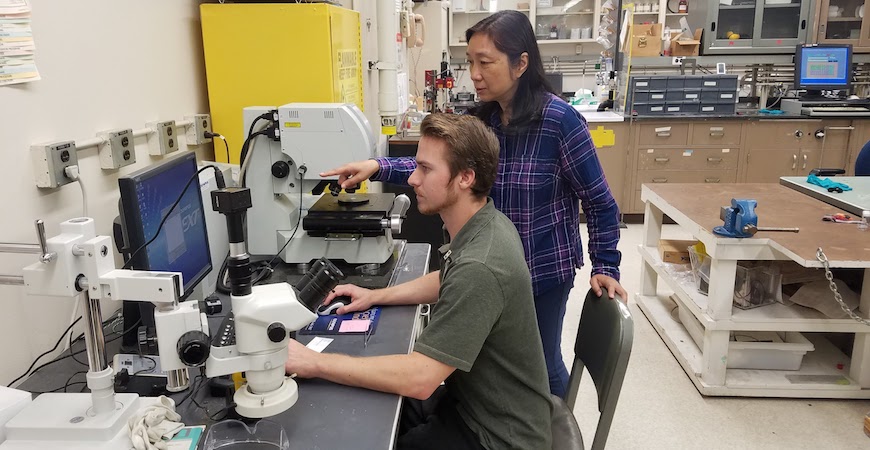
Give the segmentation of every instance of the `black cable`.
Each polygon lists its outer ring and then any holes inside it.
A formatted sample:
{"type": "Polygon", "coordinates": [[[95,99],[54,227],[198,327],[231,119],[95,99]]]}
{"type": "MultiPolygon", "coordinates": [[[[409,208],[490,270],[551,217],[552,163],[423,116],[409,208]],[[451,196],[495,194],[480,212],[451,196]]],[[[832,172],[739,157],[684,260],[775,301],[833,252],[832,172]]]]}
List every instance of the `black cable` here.
{"type": "Polygon", "coordinates": [[[135,259],[135,257],[138,253],[149,245],[158,237],[161,230],[173,211],[180,202],[193,181],[198,178],[199,173],[210,168],[216,172],[216,178],[223,178],[223,174],[217,175],[221,171],[215,166],[209,165],[197,170],[197,172],[190,177],[181,193],[166,213],[159,224],[157,229],[153,236],[149,240],[134,251],[121,269],[128,269],[135,259]]]}
{"type": "Polygon", "coordinates": [[[70,352],[70,357],[76,362],[82,365],[87,366],[88,366],[88,363],[84,362],[78,360],[72,352],[73,352],[72,348],[73,348],[74,343],[84,336],[84,334],[81,335],[74,340],[73,339],[73,335],[71,332],[69,335],[69,346],[68,348],[70,352]]]}
{"type": "MultiPolygon", "coordinates": [[[[278,258],[286,247],[292,240],[299,228],[301,222],[302,206],[302,200],[303,196],[302,194],[302,190],[300,187],[299,204],[299,212],[297,218],[297,222],[291,235],[289,239],[285,243],[282,247],[273,257],[268,264],[270,272],[274,269],[274,266],[272,265],[276,258],[278,258]]],[[[256,284],[257,280],[253,283],[256,284]]]]}
{"type": "MultiPolygon", "coordinates": [[[[273,118],[275,113],[270,111],[262,114],[256,118],[254,120],[251,124],[248,131],[246,140],[245,140],[241,149],[240,154],[239,166],[242,166],[247,156],[248,151],[247,147],[254,132],[255,125],[261,120],[269,120],[273,118]]],[[[245,185],[240,183],[243,187],[245,185]]]]}
{"type": "Polygon", "coordinates": [[[73,373],[67,380],[62,390],[66,393],[68,388],[71,384],[72,379],[76,376],[80,374],[85,374],[88,372],[86,371],[80,371],[73,373]]]}
{"type": "Polygon", "coordinates": [[[21,379],[27,376],[39,360],[43,357],[49,354],[55,350],[65,338],[67,333],[69,333],[72,329],[82,318],[80,315],[73,323],[69,325],[59,339],[58,339],[53,348],[39,355],[31,364],[25,373],[15,379],[6,386],[11,387],[15,383],[21,379]]]}
{"type": "Polygon", "coordinates": [[[225,137],[221,136],[221,140],[224,142],[226,149],[227,163],[230,163],[230,151],[229,146],[227,142],[225,137]]]}
{"type": "MultiPolygon", "coordinates": [[[[236,407],[238,405],[234,402],[231,402],[225,406],[214,413],[208,415],[208,418],[213,421],[219,421],[216,416],[222,412],[227,412],[221,420],[225,420],[229,414],[229,410],[236,407]]],[[[207,409],[206,411],[207,415],[208,413],[207,409]]]]}
{"type": "Polygon", "coordinates": [[[179,401],[176,403],[176,407],[180,407],[187,399],[192,397],[202,386],[197,387],[197,382],[201,382],[205,379],[204,375],[200,374],[201,375],[197,375],[191,383],[189,392],[179,401]]]}
{"type": "Polygon", "coordinates": [[[29,391],[33,394],[41,394],[57,392],[63,390],[72,386],[81,384],[86,386],[87,382],[81,381],[83,382],[77,382],[71,383],[67,386],[62,387],[47,391],[29,391]]]}
{"type": "MultiPolygon", "coordinates": [[[[240,167],[244,167],[245,160],[248,156],[250,144],[255,137],[262,135],[268,135],[268,129],[265,129],[248,136],[244,142],[241,153],[240,162],[240,167]]],[[[242,187],[246,187],[246,183],[247,173],[241,174],[240,175],[239,185],[242,187]]]]}
{"type": "MultiPolygon", "coordinates": [[[[50,365],[55,363],[82,353],[86,352],[86,348],[79,351],[73,353],[70,348],[70,355],[63,356],[43,364],[39,366],[28,374],[32,375],[36,373],[43,368],[50,365]]],[[[112,342],[120,338],[125,334],[130,331],[137,326],[141,321],[140,319],[131,327],[115,337],[106,341],[106,343],[112,342]]]]}

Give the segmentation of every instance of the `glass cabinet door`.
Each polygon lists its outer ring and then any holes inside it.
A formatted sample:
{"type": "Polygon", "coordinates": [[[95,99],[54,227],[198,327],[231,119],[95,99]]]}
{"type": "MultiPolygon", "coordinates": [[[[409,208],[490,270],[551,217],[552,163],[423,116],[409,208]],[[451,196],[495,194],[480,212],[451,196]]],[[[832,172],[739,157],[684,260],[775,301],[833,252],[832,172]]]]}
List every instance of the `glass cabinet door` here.
{"type": "Polygon", "coordinates": [[[724,50],[751,47],[756,26],[756,2],[761,2],[766,0],[726,0],[726,2],[712,1],[710,6],[713,10],[709,32],[716,37],[710,45],[710,49],[720,49],[724,50]]]}
{"type": "Polygon", "coordinates": [[[843,43],[850,43],[854,45],[858,45],[861,34],[864,12],[864,0],[822,0],[819,14],[820,18],[818,34],[818,42],[843,43]]]}
{"type": "Polygon", "coordinates": [[[763,47],[793,47],[799,43],[806,41],[808,7],[809,9],[810,0],[758,0],[760,4],[758,10],[759,15],[757,23],[760,27],[756,35],[756,45],[763,47]]]}

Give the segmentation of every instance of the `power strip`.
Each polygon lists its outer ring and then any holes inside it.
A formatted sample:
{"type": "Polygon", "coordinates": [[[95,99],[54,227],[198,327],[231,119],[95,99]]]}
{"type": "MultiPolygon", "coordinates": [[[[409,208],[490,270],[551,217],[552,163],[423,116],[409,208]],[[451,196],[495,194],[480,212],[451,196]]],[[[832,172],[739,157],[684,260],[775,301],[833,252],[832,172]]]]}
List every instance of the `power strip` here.
{"type": "Polygon", "coordinates": [[[160,377],[166,377],[166,374],[161,369],[159,356],[153,355],[149,355],[145,357],[134,354],[116,354],[113,359],[113,368],[116,373],[125,368],[130,375],[160,377]]]}

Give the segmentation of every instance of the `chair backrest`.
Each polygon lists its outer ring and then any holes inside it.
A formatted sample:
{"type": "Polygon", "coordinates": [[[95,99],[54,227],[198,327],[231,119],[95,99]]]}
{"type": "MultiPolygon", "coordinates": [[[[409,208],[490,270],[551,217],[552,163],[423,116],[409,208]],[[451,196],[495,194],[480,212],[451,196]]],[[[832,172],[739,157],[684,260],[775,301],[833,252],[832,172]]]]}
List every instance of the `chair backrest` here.
{"type": "Polygon", "coordinates": [[[629,310],[620,299],[610,299],[606,290],[602,290],[602,296],[597,296],[590,288],[584,303],[575,345],[575,356],[565,400],[569,407],[573,410],[584,367],[588,370],[596,388],[598,396],[598,408],[601,413],[592,446],[593,450],[604,448],[623,382],[633,341],[633,322],[629,310]]]}
{"type": "Polygon", "coordinates": [[[862,148],[856,160],[855,169],[855,176],[870,176],[870,141],[868,141],[862,148]]]}

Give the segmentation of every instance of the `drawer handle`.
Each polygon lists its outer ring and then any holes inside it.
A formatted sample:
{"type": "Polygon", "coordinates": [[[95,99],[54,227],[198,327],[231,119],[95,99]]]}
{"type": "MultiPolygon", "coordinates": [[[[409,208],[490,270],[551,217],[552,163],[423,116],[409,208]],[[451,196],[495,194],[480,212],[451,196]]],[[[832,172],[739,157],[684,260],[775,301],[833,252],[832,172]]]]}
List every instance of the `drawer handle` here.
{"type": "Polygon", "coordinates": [[[666,178],[653,178],[653,183],[667,183],[668,179],[666,178]]]}
{"type": "Polygon", "coordinates": [[[655,160],[655,162],[668,162],[669,160],[669,158],[667,157],[657,157],[653,160],[655,160]]]}
{"type": "Polygon", "coordinates": [[[708,157],[707,160],[708,162],[715,163],[719,163],[723,161],[723,159],[722,158],[708,157]]]}
{"type": "Polygon", "coordinates": [[[793,159],[792,170],[796,169],[797,161],[797,155],[793,155],[793,159]]]}
{"type": "Polygon", "coordinates": [[[660,131],[655,134],[659,137],[670,137],[671,135],[670,131],[660,131]]]}
{"type": "Polygon", "coordinates": [[[718,183],[720,182],[720,178],[705,178],[705,183],[718,183]]]}
{"type": "Polygon", "coordinates": [[[807,165],[808,157],[805,153],[803,156],[803,162],[802,169],[806,169],[807,165]]]}
{"type": "Polygon", "coordinates": [[[722,127],[710,127],[710,136],[724,136],[724,128],[722,127]]]}

